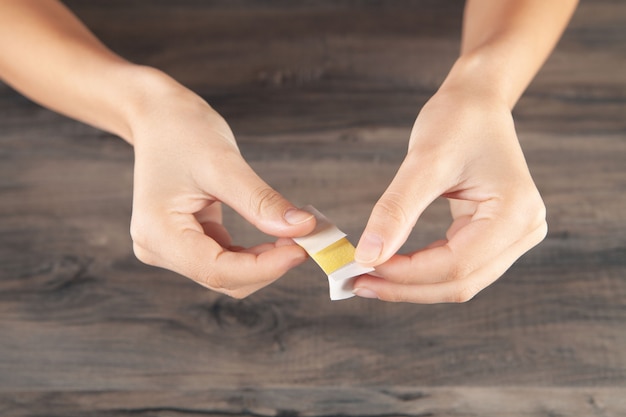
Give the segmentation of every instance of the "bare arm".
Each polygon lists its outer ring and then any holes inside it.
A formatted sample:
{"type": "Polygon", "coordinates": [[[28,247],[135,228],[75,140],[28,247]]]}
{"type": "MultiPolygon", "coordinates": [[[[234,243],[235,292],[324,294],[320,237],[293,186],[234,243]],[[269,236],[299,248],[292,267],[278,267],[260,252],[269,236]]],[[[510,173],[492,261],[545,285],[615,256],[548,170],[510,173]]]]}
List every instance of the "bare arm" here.
{"type": "Polygon", "coordinates": [[[471,77],[478,89],[496,89],[503,99],[512,108],[547,58],[557,42],[570,19],[578,2],[574,0],[547,1],[543,0],[508,0],[504,1],[484,0],[468,0],[465,7],[461,56],[452,70],[444,86],[457,83],[466,83],[466,77],[471,77]]]}
{"type": "Polygon", "coordinates": [[[67,8],[57,1],[43,0],[0,0],[0,78],[31,99],[56,111],[119,135],[127,140],[131,139],[129,121],[132,105],[136,104],[143,88],[141,79],[146,79],[147,69],[131,64],[106,48],[67,8]]]}
{"type": "Polygon", "coordinates": [[[221,203],[227,204],[265,233],[279,237],[293,237],[308,233],[315,226],[313,216],[296,208],[261,180],[241,157],[233,135],[227,123],[202,99],[160,71],[130,63],[109,50],[62,4],[54,0],[0,0],[0,78],[33,100],[66,115],[117,134],[134,145],[135,159],[133,210],[131,226],[135,254],[141,261],[178,272],[208,287],[235,297],[243,297],[263,287],[306,259],[306,253],[287,238],[243,249],[232,245],[230,235],[222,224],[221,203]]]}

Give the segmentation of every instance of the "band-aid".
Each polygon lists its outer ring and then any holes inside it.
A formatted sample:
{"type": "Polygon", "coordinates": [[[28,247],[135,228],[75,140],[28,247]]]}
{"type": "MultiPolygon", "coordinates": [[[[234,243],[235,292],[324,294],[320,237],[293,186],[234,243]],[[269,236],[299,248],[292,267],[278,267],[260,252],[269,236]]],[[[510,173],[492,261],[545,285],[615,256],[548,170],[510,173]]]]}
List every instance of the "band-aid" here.
{"type": "Polygon", "coordinates": [[[329,275],[350,262],[354,259],[355,247],[344,237],[335,242],[318,252],[310,255],[312,257],[327,275],[329,275]]]}
{"type": "Polygon", "coordinates": [[[328,276],[330,296],[331,300],[342,300],[353,296],[353,282],[357,276],[374,271],[374,268],[359,265],[354,260],[355,247],[348,241],[345,234],[340,230],[323,215],[312,206],[308,205],[301,209],[314,215],[317,223],[315,228],[309,235],[292,239],[303,248],[328,276]]]}

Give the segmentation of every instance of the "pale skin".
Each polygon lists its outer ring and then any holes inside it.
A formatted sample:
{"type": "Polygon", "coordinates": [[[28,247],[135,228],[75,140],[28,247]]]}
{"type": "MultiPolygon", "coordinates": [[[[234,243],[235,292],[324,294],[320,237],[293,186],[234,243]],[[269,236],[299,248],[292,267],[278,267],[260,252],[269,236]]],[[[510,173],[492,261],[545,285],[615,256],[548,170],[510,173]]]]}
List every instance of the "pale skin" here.
{"type": "MultiPolygon", "coordinates": [[[[143,262],[175,271],[213,290],[241,299],[264,287],[307,259],[305,252],[288,238],[306,235],[315,227],[314,217],[298,209],[258,177],[241,156],[227,122],[202,99],[159,70],[130,63],[107,49],[62,4],[53,0],[0,0],[0,78],[25,95],[48,108],[116,134],[134,146],[135,158],[133,208],[131,232],[135,254],[143,262]],[[260,230],[278,239],[249,248],[235,247],[222,223],[221,204],[227,204],[260,230]]],[[[552,50],[575,8],[576,0],[469,0],[466,5],[461,53],[440,89],[420,111],[410,136],[407,155],[391,184],[376,204],[357,247],[356,261],[376,267],[376,275],[357,278],[354,292],[361,297],[418,303],[465,302],[501,276],[518,258],[541,241],[546,234],[545,207],[528,170],[514,127],[510,111],[552,50]],[[409,254],[397,254],[425,208],[440,195],[449,199],[453,220],[445,239],[409,254]]]]}

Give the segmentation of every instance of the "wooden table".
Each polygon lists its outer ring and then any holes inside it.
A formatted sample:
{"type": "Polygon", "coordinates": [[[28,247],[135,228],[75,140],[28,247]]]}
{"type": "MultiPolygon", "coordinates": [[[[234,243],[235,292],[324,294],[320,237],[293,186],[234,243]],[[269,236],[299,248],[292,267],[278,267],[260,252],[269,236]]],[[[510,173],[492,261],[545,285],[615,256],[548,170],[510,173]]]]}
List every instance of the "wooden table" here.
{"type": "MultiPolygon", "coordinates": [[[[35,106],[5,86],[0,86],[0,416],[582,416],[626,416],[626,3],[606,0],[583,1],[562,42],[515,110],[519,136],[535,179],[547,205],[550,233],[542,244],[518,261],[504,277],[467,304],[430,306],[386,303],[360,299],[330,303],[324,275],[311,261],[293,271],[277,283],[240,302],[214,293],[172,273],[142,265],[133,257],[128,230],[132,190],[132,149],[120,140],[35,106]]],[[[205,97],[231,124],[245,157],[263,178],[297,204],[313,203],[356,240],[373,206],[403,159],[410,127],[418,111],[442,80],[458,51],[462,3],[458,1],[351,1],[325,2],[181,1],[175,2],[73,1],[67,2],[108,45],[131,60],[160,67],[205,97]]],[[[438,202],[422,217],[407,245],[408,250],[440,237],[450,216],[444,202],[438,202]]],[[[248,245],[264,238],[229,210],[225,218],[237,241],[248,245]]]]}

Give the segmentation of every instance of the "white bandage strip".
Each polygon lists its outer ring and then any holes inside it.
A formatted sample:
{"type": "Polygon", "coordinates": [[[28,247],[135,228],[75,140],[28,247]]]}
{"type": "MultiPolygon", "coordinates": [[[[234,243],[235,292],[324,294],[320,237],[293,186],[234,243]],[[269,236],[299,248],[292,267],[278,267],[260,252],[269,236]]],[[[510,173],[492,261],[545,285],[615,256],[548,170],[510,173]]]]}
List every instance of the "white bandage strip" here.
{"type": "MultiPolygon", "coordinates": [[[[340,230],[327,218],[312,206],[309,205],[302,208],[302,209],[311,213],[316,217],[316,227],[309,235],[293,239],[296,243],[305,249],[310,256],[317,261],[323,269],[334,262],[323,262],[326,260],[320,258],[320,252],[337,242],[345,238],[346,234],[340,230]]],[[[349,259],[342,265],[328,274],[330,296],[331,300],[341,300],[354,296],[353,291],[353,284],[355,277],[370,272],[374,271],[374,268],[358,265],[353,259],[349,259]]],[[[346,244],[353,248],[346,240],[346,244]]],[[[331,259],[336,262],[336,258],[331,259]]]]}
{"type": "Polygon", "coordinates": [[[295,242],[306,250],[311,255],[319,252],[333,243],[347,236],[347,235],[336,227],[333,223],[320,212],[311,205],[308,205],[301,208],[301,209],[314,215],[316,219],[316,226],[314,230],[306,236],[302,237],[292,238],[295,242]]]}

